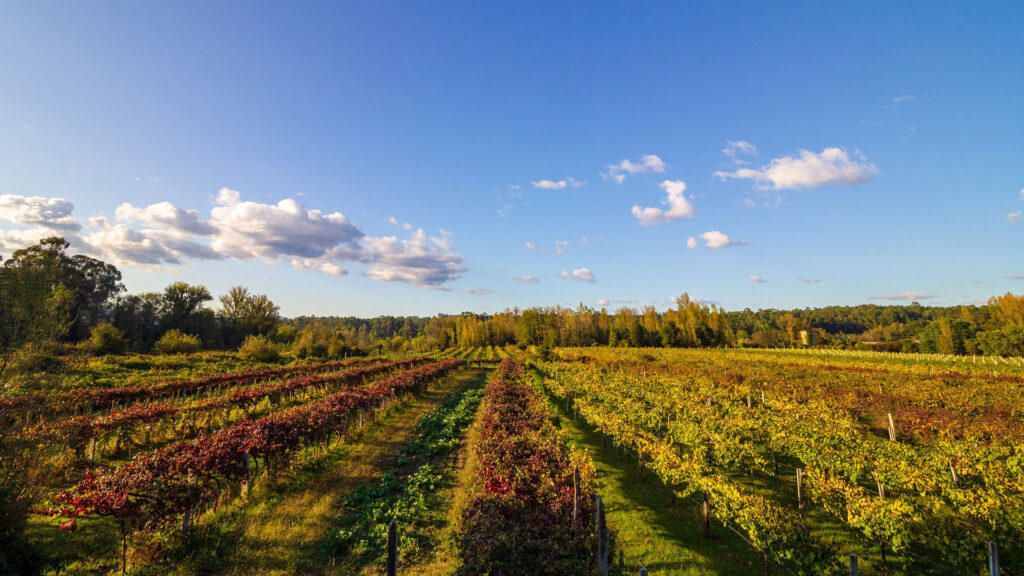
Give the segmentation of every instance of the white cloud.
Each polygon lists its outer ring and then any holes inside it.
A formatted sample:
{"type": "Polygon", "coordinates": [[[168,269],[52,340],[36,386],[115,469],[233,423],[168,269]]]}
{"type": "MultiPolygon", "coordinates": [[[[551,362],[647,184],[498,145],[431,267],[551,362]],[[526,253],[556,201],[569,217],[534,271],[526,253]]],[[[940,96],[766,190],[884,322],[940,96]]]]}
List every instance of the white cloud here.
{"type": "Polygon", "coordinates": [[[1016,280],[1020,280],[1024,279],[1024,275],[1014,274],[1010,274],[1002,276],[1002,278],[1007,279],[1016,280]]]}
{"type": "Polygon", "coordinates": [[[733,246],[742,246],[747,244],[749,242],[743,241],[732,240],[728,235],[716,230],[712,230],[701,234],[699,237],[705,241],[705,246],[710,249],[718,249],[733,246]]]}
{"type": "MultiPolygon", "coordinates": [[[[39,224],[30,230],[0,231],[0,247],[20,248],[57,233],[66,237],[73,247],[117,264],[153,268],[183,264],[186,260],[257,259],[272,262],[287,260],[297,269],[342,276],[349,272],[342,263],[353,262],[370,266],[363,274],[373,280],[406,282],[427,288],[452,290],[443,284],[458,279],[466,269],[462,256],[453,251],[452,233],[441,228],[436,237],[429,237],[420,229],[415,229],[404,241],[394,237],[369,237],[341,214],[308,209],[291,198],[272,204],[243,201],[238,192],[225,188],[220,190],[207,221],[201,220],[199,211],[183,209],[167,201],[140,207],[126,203],[115,209],[116,223],[101,215],[89,219],[89,232],[80,237],[71,231],[83,227],[71,216],[72,204],[64,199],[27,198],[9,195],[0,197],[0,217],[21,223],[39,224]],[[131,224],[141,224],[148,227],[136,228],[131,224]]],[[[408,229],[413,227],[391,218],[390,222],[408,229]]]]}
{"type": "Polygon", "coordinates": [[[814,284],[817,283],[821,283],[822,281],[821,279],[798,277],[799,280],[804,283],[814,284]]]}
{"type": "Polygon", "coordinates": [[[752,275],[747,278],[752,282],[762,284],[760,283],[765,283],[768,281],[757,275],[752,275]]]}
{"type": "Polygon", "coordinates": [[[878,299],[896,301],[910,301],[930,299],[935,298],[933,294],[925,292],[918,292],[908,291],[901,294],[897,294],[872,297],[874,299],[878,299]]]}
{"type": "Polygon", "coordinates": [[[524,283],[535,284],[540,282],[540,279],[538,277],[531,275],[525,275],[519,276],[511,275],[506,277],[507,281],[508,280],[524,283]]]}
{"type": "Polygon", "coordinates": [[[491,289],[481,288],[464,288],[463,291],[470,294],[477,295],[485,295],[491,293],[491,289]]]}
{"type": "Polygon", "coordinates": [[[173,231],[152,229],[136,230],[125,225],[111,223],[106,217],[98,216],[90,219],[90,223],[94,230],[82,238],[87,250],[105,260],[109,260],[118,265],[153,267],[167,264],[178,265],[189,259],[208,260],[222,260],[225,256],[206,245],[194,241],[190,235],[173,231]]]}
{"type": "Polygon", "coordinates": [[[285,199],[273,205],[241,200],[239,192],[221,188],[212,211],[211,223],[218,231],[211,244],[213,250],[240,260],[260,258],[270,261],[276,261],[283,257],[312,258],[321,258],[330,250],[345,243],[355,250],[364,233],[339,212],[325,214],[319,210],[308,210],[300,203],[292,199],[285,199]]]}
{"type": "Polygon", "coordinates": [[[845,150],[835,147],[823,149],[820,154],[805,150],[800,150],[797,157],[789,156],[774,159],[768,164],[757,170],[748,168],[744,168],[731,172],[718,171],[713,175],[723,180],[732,179],[746,179],[754,181],[758,188],[776,190],[815,188],[827,184],[852,184],[867,181],[877,176],[879,172],[876,166],[868,162],[859,152],[855,152],[856,158],[852,159],[845,150]]]}
{"type": "Polygon", "coordinates": [[[915,96],[908,94],[903,95],[892,98],[892,104],[898,104],[906,102],[910,102],[916,100],[915,96]]]}
{"type": "Polygon", "coordinates": [[[678,180],[665,180],[659,185],[667,194],[667,199],[662,203],[669,207],[667,210],[653,207],[641,207],[635,204],[631,210],[633,215],[639,220],[641,225],[648,226],[664,222],[670,222],[680,218],[692,218],[696,215],[693,205],[684,195],[686,188],[685,182],[678,180]]]}
{"type": "Polygon", "coordinates": [[[405,282],[427,287],[440,287],[447,282],[457,280],[466,269],[460,254],[438,250],[429,246],[426,234],[419,228],[407,240],[399,240],[394,237],[365,237],[366,244],[361,253],[362,261],[371,263],[371,268],[363,273],[366,277],[376,280],[391,282],[405,282]]]}
{"type": "Polygon", "coordinates": [[[597,281],[594,275],[588,268],[579,268],[573,270],[571,273],[567,271],[561,271],[558,276],[559,278],[576,280],[593,284],[597,281]]]}
{"type": "Polygon", "coordinates": [[[556,254],[561,255],[565,255],[566,251],[565,249],[569,247],[570,243],[567,241],[562,240],[560,241],[555,241],[555,250],[556,254]]]}
{"type": "Polygon", "coordinates": [[[399,222],[396,218],[392,216],[388,220],[391,224],[400,226],[405,230],[411,230],[416,227],[412,224],[407,222],[405,223],[399,222]]]}
{"type": "Polygon", "coordinates": [[[699,248],[698,247],[698,243],[696,238],[694,237],[688,237],[686,241],[686,247],[691,250],[699,248]]]}
{"type": "Polygon", "coordinates": [[[203,235],[214,234],[217,229],[208,222],[200,221],[199,211],[193,210],[184,210],[169,202],[162,202],[143,207],[137,207],[129,203],[120,204],[115,211],[117,220],[125,222],[143,222],[157,228],[188,234],[203,235]]]}
{"type": "Polygon", "coordinates": [[[513,190],[520,190],[521,188],[521,186],[517,184],[511,184],[507,185],[507,188],[513,190]]]}
{"type": "Polygon", "coordinates": [[[11,194],[0,195],[0,219],[18,223],[34,225],[55,230],[62,230],[75,231],[81,229],[81,223],[71,215],[74,207],[71,202],[63,198],[28,197],[11,194]]]}
{"type": "Polygon", "coordinates": [[[754,145],[742,140],[738,141],[733,141],[727,140],[726,147],[721,150],[730,160],[732,164],[737,165],[747,164],[748,162],[740,158],[739,155],[758,155],[757,149],[754,145]]]}
{"type": "Polygon", "coordinates": [[[525,247],[530,251],[535,251],[536,247],[536,246],[533,242],[529,241],[528,241],[526,242],[525,243],[525,247]]]}
{"type": "Polygon", "coordinates": [[[1022,188],[1020,192],[1020,199],[1023,200],[1024,200],[1024,188],[1022,188]]]}
{"type": "Polygon", "coordinates": [[[1011,212],[1005,215],[1005,219],[1012,224],[1017,224],[1021,220],[1022,216],[1022,211],[1014,211],[1016,212],[1011,212]]]}
{"type": "Polygon", "coordinates": [[[609,305],[609,300],[605,299],[601,299],[596,302],[596,306],[603,308],[609,305]]]}
{"type": "Polygon", "coordinates": [[[601,174],[602,179],[610,179],[621,185],[628,175],[634,174],[653,173],[661,173],[665,171],[666,165],[657,155],[642,155],[640,162],[633,162],[628,159],[624,159],[617,163],[608,165],[607,171],[601,174]]]}
{"type": "Polygon", "coordinates": [[[577,181],[571,177],[563,180],[555,181],[545,179],[537,181],[531,181],[531,184],[536,188],[552,190],[562,190],[570,187],[573,188],[579,188],[586,184],[583,182],[577,181]]]}
{"type": "Polygon", "coordinates": [[[452,251],[454,247],[451,239],[454,235],[454,234],[444,229],[439,229],[439,237],[431,237],[430,239],[435,245],[439,249],[447,251],[452,251]]]}

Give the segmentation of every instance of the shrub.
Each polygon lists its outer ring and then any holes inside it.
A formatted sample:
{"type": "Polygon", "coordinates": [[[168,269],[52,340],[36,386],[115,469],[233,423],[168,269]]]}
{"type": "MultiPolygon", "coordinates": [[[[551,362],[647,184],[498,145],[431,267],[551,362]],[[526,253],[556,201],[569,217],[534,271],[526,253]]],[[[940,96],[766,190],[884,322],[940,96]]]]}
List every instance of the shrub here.
{"type": "Polygon", "coordinates": [[[249,335],[238,349],[240,357],[250,360],[262,362],[276,362],[281,357],[276,346],[269,338],[259,335],[249,335]]]}
{"type": "Polygon", "coordinates": [[[297,338],[298,332],[294,326],[286,324],[281,324],[276,329],[273,335],[273,340],[279,343],[291,343],[297,338]]]}
{"type": "Polygon", "coordinates": [[[96,354],[121,354],[125,351],[127,343],[121,331],[110,323],[103,322],[94,326],[90,329],[90,337],[87,343],[87,349],[96,354]]]}
{"type": "Polygon", "coordinates": [[[201,347],[200,339],[196,336],[186,334],[176,329],[172,329],[164,334],[155,344],[156,351],[163,354],[179,354],[197,352],[201,347]]]}
{"type": "Polygon", "coordinates": [[[28,342],[12,354],[6,369],[13,374],[30,374],[55,371],[63,367],[63,361],[58,357],[61,351],[59,346],[50,342],[28,342]]]}

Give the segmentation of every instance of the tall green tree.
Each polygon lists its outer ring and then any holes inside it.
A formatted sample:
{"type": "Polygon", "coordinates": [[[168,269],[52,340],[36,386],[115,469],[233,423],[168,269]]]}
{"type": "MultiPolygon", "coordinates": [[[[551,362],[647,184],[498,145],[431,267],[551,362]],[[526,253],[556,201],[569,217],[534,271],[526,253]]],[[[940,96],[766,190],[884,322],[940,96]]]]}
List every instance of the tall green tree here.
{"type": "Polygon", "coordinates": [[[220,297],[221,308],[218,313],[227,323],[226,329],[228,333],[225,337],[226,343],[232,347],[240,343],[249,335],[270,335],[274,330],[279,320],[279,308],[265,295],[250,294],[248,288],[237,286],[230,289],[228,293],[220,297]]]}

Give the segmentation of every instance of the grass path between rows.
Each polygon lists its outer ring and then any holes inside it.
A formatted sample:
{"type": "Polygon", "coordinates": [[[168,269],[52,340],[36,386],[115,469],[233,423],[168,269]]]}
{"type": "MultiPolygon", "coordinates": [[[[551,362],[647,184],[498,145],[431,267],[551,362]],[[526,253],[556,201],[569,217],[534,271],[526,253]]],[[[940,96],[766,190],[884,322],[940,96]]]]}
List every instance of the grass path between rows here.
{"type": "MultiPolygon", "coordinates": [[[[550,405],[559,413],[561,428],[566,432],[569,445],[589,452],[596,468],[599,490],[605,504],[608,526],[616,532],[614,565],[620,563],[620,551],[624,574],[638,574],[641,567],[647,567],[649,576],[744,576],[763,573],[763,557],[719,523],[713,521],[711,539],[701,536],[698,502],[694,499],[678,500],[674,505],[671,491],[648,470],[641,479],[636,461],[628,456],[620,459],[618,449],[609,441],[606,449],[601,435],[565,412],[563,404],[548,396],[550,405]]],[[[542,388],[539,374],[534,373],[538,388],[542,388]]]]}
{"type": "Polygon", "coordinates": [[[446,379],[428,391],[394,405],[358,437],[331,451],[325,456],[302,466],[288,479],[275,488],[255,493],[249,505],[222,512],[220,516],[209,520],[197,556],[186,558],[175,573],[231,576],[321,574],[327,569],[319,547],[323,536],[341,514],[343,496],[361,484],[371,481],[383,471],[398,448],[413,431],[418,418],[438,406],[452,393],[480,376],[484,371],[476,369],[462,372],[446,379]]]}
{"type": "Polygon", "coordinates": [[[478,426],[483,411],[479,409],[473,422],[469,427],[456,456],[455,473],[452,486],[442,491],[441,496],[449,504],[446,513],[446,523],[438,538],[439,544],[431,559],[411,566],[403,566],[403,572],[419,576],[452,576],[461,565],[459,553],[459,537],[462,526],[462,515],[468,505],[476,480],[479,463],[475,453],[474,448],[479,438],[479,430],[478,426]]]}

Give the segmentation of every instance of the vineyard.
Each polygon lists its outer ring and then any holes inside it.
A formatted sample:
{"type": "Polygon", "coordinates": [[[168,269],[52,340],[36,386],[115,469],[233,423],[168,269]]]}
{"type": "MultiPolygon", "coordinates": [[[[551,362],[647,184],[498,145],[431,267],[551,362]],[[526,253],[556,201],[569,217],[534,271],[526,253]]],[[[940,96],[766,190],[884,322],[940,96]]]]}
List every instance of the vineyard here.
{"type": "Polygon", "coordinates": [[[649,574],[987,574],[997,553],[999,574],[1024,574],[1024,375],[1018,362],[920,355],[803,350],[713,350],[469,347],[416,356],[298,364],[171,379],[132,380],[124,386],[102,385],[0,398],[0,422],[6,442],[39,467],[29,530],[51,557],[49,574],[236,574],[258,565],[260,573],[379,574],[391,561],[400,574],[631,574],[644,567],[649,574]]]}

